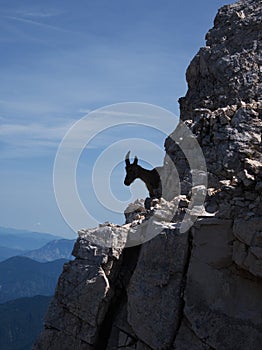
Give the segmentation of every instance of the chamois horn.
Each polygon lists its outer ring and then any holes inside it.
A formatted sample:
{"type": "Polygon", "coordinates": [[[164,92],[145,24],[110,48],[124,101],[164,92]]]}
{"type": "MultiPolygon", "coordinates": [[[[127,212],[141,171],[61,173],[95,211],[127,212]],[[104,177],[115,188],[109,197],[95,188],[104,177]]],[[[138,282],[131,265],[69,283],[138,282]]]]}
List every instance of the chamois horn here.
{"type": "Polygon", "coordinates": [[[129,158],[130,155],[130,151],[128,151],[128,153],[126,155],[125,159],[126,165],[130,165],[130,161],[129,158]]]}

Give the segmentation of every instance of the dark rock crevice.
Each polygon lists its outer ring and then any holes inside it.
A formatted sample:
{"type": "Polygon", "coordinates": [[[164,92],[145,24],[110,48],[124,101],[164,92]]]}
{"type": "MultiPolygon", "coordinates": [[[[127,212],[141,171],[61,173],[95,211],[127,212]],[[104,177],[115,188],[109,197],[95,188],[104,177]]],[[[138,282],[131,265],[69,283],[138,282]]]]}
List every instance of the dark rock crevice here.
{"type": "MultiPolygon", "coordinates": [[[[203,347],[201,347],[201,350],[217,350],[209,344],[208,343],[206,338],[199,338],[196,332],[195,331],[193,326],[189,320],[186,315],[184,315],[183,322],[184,326],[188,328],[192,334],[196,337],[194,338],[198,339],[200,343],[203,347]]],[[[175,349],[176,350],[176,346],[175,349]]]]}
{"type": "Polygon", "coordinates": [[[127,290],[128,285],[136,266],[140,252],[141,246],[134,246],[136,247],[125,248],[123,251],[122,260],[118,275],[116,279],[111,286],[113,292],[113,296],[111,300],[110,299],[110,304],[102,322],[99,327],[97,333],[96,340],[94,346],[94,350],[106,350],[111,333],[114,322],[119,311],[123,304],[126,304],[127,296],[127,290]]]}
{"type": "Polygon", "coordinates": [[[180,288],[180,302],[178,308],[178,322],[174,333],[173,342],[171,343],[174,343],[177,336],[181,327],[182,322],[184,318],[184,311],[185,305],[186,303],[184,298],[187,282],[189,265],[190,265],[191,258],[193,247],[193,235],[191,230],[189,230],[188,235],[188,243],[187,241],[188,247],[186,257],[186,259],[183,270],[180,288]]]}

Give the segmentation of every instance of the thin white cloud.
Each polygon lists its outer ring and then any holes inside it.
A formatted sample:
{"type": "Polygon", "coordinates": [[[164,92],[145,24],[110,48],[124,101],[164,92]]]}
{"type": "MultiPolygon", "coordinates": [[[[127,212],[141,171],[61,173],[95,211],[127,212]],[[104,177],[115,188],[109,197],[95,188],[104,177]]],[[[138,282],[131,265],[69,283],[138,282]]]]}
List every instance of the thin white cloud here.
{"type": "Polygon", "coordinates": [[[140,113],[126,112],[122,111],[110,110],[102,110],[104,109],[95,111],[95,114],[98,114],[104,116],[104,117],[109,116],[132,117],[143,117],[144,115],[140,113]]]}
{"type": "MultiPolygon", "coordinates": [[[[63,113],[67,111],[59,103],[51,98],[47,101],[48,96],[46,91],[46,96],[42,96],[42,100],[39,98],[34,98],[26,96],[27,97],[7,100],[0,101],[0,107],[1,107],[9,111],[8,114],[14,114],[18,112],[20,116],[26,114],[28,115],[32,114],[36,116],[40,114],[49,114],[51,115],[58,112],[63,113]]],[[[30,80],[34,77],[28,77],[30,80]]],[[[12,75],[10,75],[10,79],[12,79],[12,75]]]]}
{"type": "MultiPolygon", "coordinates": [[[[6,123],[6,119],[3,118],[0,127],[0,136],[1,144],[6,146],[0,151],[0,158],[9,158],[32,157],[36,155],[44,155],[52,150],[55,151],[58,147],[63,138],[70,129],[71,126],[75,124],[75,120],[71,119],[66,121],[60,120],[55,120],[56,123],[52,125],[46,125],[38,123],[23,124],[15,123],[6,123]]],[[[80,147],[90,149],[103,147],[114,142],[115,139],[114,132],[105,135],[101,134],[94,134],[98,127],[99,128],[103,129],[103,122],[101,125],[101,120],[87,120],[70,139],[70,141],[66,146],[72,149],[77,149],[80,147]],[[96,138],[95,144],[89,144],[85,145],[88,141],[88,137],[93,133],[96,138]]]]}
{"type": "MultiPolygon", "coordinates": [[[[161,53],[157,54],[157,65],[149,62],[151,53],[141,55],[137,53],[121,50],[116,52],[112,47],[102,47],[92,42],[91,49],[79,48],[69,51],[48,52],[40,56],[38,60],[29,67],[25,66],[23,70],[4,68],[0,70],[2,84],[5,88],[12,84],[19,90],[15,100],[8,101],[4,104],[8,109],[9,114],[13,111],[25,114],[34,113],[34,115],[59,111],[65,113],[70,108],[70,104],[75,106],[75,110],[79,111],[78,107],[91,105],[102,106],[113,102],[142,100],[158,104],[161,100],[171,100],[175,86],[172,76],[164,77],[163,68],[175,60],[161,53]]],[[[83,114],[90,111],[84,111],[80,110],[83,114]]]]}
{"type": "Polygon", "coordinates": [[[15,21],[20,22],[21,22],[37,26],[42,27],[46,29],[49,29],[58,31],[66,33],[70,32],[72,32],[66,29],[55,26],[48,24],[37,21],[31,19],[15,16],[4,16],[4,18],[15,21]]]}
{"type": "Polygon", "coordinates": [[[39,11],[35,10],[16,10],[14,13],[19,16],[25,17],[36,18],[46,18],[59,16],[65,13],[65,12],[60,10],[54,9],[50,9],[46,10],[39,11]]]}
{"type": "Polygon", "coordinates": [[[26,157],[43,156],[52,152],[57,148],[61,140],[73,122],[68,120],[66,123],[60,123],[60,124],[51,126],[39,124],[17,124],[0,123],[0,136],[2,148],[0,148],[0,158],[6,159],[7,158],[17,158],[26,157]]]}
{"type": "Polygon", "coordinates": [[[42,125],[38,124],[30,124],[26,125],[20,124],[2,124],[0,130],[0,136],[3,137],[17,136],[19,137],[23,136],[27,136],[31,138],[32,139],[45,139],[49,140],[52,139],[58,139],[62,136],[63,136],[67,129],[68,129],[69,125],[55,126],[56,127],[42,125]]]}
{"type": "MultiPolygon", "coordinates": [[[[41,154],[50,153],[50,151],[55,152],[65,135],[69,135],[66,143],[63,147],[70,149],[98,149],[106,147],[115,143],[116,141],[128,139],[135,136],[145,139],[149,137],[151,141],[156,137],[147,133],[143,136],[143,132],[131,128],[136,126],[136,115],[138,121],[146,115],[136,113],[120,112],[116,111],[111,113],[97,114],[93,112],[88,116],[78,120],[72,119],[58,119],[46,118],[45,124],[37,122],[17,122],[11,123],[4,119],[0,122],[0,136],[1,144],[4,145],[0,153],[0,157],[6,158],[23,157],[21,156],[32,157],[36,154],[41,154]],[[134,122],[134,126],[128,122],[129,119],[134,122]]],[[[154,128],[154,122],[152,126],[138,122],[137,125],[154,128]]],[[[161,142],[164,140],[158,140],[157,143],[161,142]]],[[[172,131],[172,125],[169,130],[172,131]]],[[[145,117],[141,121],[145,121],[145,117]]]]}

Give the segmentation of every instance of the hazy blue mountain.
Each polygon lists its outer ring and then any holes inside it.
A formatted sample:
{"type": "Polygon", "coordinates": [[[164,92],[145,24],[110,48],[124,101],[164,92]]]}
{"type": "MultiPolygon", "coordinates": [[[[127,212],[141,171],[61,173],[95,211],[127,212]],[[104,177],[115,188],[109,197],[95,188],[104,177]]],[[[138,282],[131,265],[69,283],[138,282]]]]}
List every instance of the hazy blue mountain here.
{"type": "Polygon", "coordinates": [[[48,305],[52,297],[41,296],[39,295],[29,298],[22,298],[6,302],[7,303],[0,304],[0,348],[3,350],[31,350],[32,345],[39,334],[43,326],[44,317],[47,311],[48,305]]]}
{"type": "Polygon", "coordinates": [[[0,263],[0,303],[6,302],[6,301],[23,297],[30,297],[36,295],[53,295],[57,280],[62,270],[63,264],[69,260],[63,259],[56,260],[51,262],[43,263],[38,262],[26,257],[13,257],[1,262],[0,263]]]}
{"type": "Polygon", "coordinates": [[[26,251],[15,249],[9,248],[0,246],[0,262],[9,258],[13,256],[15,256],[23,254],[26,251]]]}
{"type": "Polygon", "coordinates": [[[61,239],[61,237],[47,233],[31,232],[32,231],[21,230],[10,228],[0,227],[0,247],[4,247],[23,251],[27,251],[40,248],[41,247],[52,240],[61,239]]]}
{"type": "Polygon", "coordinates": [[[27,252],[26,254],[21,254],[24,256],[28,257],[32,259],[40,262],[44,262],[53,261],[59,259],[65,259],[69,260],[73,258],[71,254],[75,241],[76,240],[59,239],[61,240],[56,240],[49,242],[41,248],[27,252]]]}

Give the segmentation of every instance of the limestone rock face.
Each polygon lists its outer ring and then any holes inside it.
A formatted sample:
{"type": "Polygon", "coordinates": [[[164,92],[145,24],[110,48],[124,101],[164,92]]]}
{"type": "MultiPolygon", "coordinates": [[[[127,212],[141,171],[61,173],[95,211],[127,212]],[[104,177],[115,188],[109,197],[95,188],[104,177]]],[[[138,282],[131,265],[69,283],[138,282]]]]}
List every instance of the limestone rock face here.
{"type": "Polygon", "coordinates": [[[247,103],[251,103],[258,100],[262,93],[261,71],[262,31],[262,22],[261,5],[260,1],[254,0],[242,0],[234,4],[222,7],[219,11],[214,22],[214,28],[209,31],[206,36],[207,46],[201,49],[191,62],[186,74],[189,89],[185,97],[180,99],[181,109],[181,117],[183,120],[191,118],[195,108],[205,108],[213,110],[230,105],[236,105],[243,101],[247,103]]]}
{"type": "Polygon", "coordinates": [[[244,0],[221,8],[215,20],[214,27],[207,35],[207,46],[201,49],[191,63],[187,71],[188,91],[186,96],[180,100],[181,110],[181,128],[183,120],[200,145],[206,161],[206,169],[191,168],[186,155],[191,152],[195,156],[195,150],[187,149],[187,135],[180,143],[170,136],[165,143],[166,152],[161,177],[164,188],[163,200],[147,201],[146,210],[143,201],[139,200],[129,206],[126,211],[126,225],[105,224],[95,229],[81,230],[73,251],[75,260],[66,264],[58,282],[56,292],[46,317],[45,328],[34,346],[35,350],[58,349],[101,350],[105,349],[174,350],[260,350],[262,341],[262,164],[261,131],[262,123],[261,58],[262,2],[257,0],[244,0]],[[182,222],[189,211],[195,218],[190,228],[182,232],[182,222]],[[192,200],[195,193],[206,194],[204,205],[192,200]],[[197,214],[192,214],[192,207],[197,208],[197,214]],[[202,188],[206,177],[207,189],[202,188]],[[177,177],[172,170],[174,163],[177,177]]]}
{"type": "Polygon", "coordinates": [[[255,278],[244,274],[233,262],[232,255],[232,224],[231,220],[216,220],[212,218],[200,220],[196,226],[192,229],[193,239],[193,246],[187,276],[187,283],[185,291],[185,304],[183,321],[185,322],[185,329],[180,329],[178,339],[175,340],[175,348],[180,349],[181,347],[178,342],[180,337],[187,338],[187,326],[201,341],[212,349],[259,349],[261,340],[261,315],[262,309],[259,300],[262,290],[262,283],[255,278]]]}

